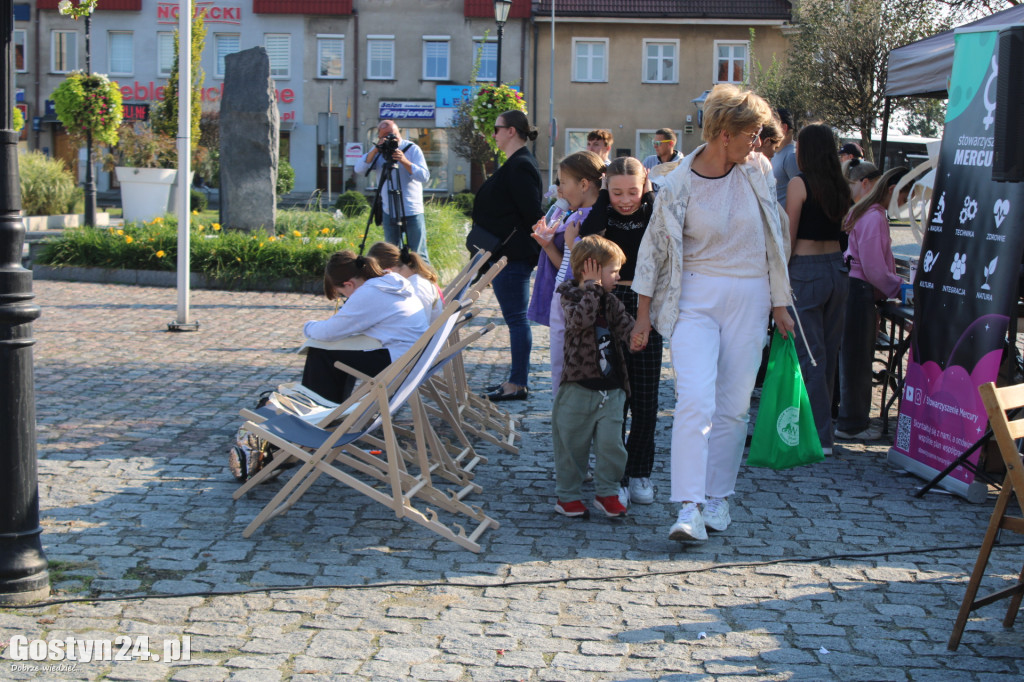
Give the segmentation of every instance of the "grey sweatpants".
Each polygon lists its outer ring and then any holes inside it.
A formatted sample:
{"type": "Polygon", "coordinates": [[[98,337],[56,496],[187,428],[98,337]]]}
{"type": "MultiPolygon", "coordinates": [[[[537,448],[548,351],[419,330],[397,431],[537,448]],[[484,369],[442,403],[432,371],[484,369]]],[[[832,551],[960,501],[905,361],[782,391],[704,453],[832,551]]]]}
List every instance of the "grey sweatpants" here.
{"type": "Polygon", "coordinates": [[[568,502],[581,500],[581,486],[587,470],[589,453],[592,443],[596,461],[594,477],[596,495],[601,497],[617,495],[627,458],[627,452],[622,440],[623,413],[626,397],[625,390],[594,391],[573,382],[560,384],[552,412],[552,428],[556,477],[556,491],[559,501],[568,502]]]}

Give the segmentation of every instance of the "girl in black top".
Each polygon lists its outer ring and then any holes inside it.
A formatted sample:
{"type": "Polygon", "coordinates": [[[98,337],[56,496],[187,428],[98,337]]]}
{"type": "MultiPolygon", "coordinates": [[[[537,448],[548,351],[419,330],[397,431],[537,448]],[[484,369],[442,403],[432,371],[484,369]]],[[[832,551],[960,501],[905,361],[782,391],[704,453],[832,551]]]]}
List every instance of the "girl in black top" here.
{"type": "MultiPolygon", "coordinates": [[[[606,171],[606,189],[602,189],[597,202],[581,227],[581,236],[600,234],[619,246],[627,258],[620,271],[620,279],[612,292],[624,305],[628,313],[635,318],[637,313],[638,297],[631,287],[640,245],[653,211],[654,196],[647,178],[647,171],[636,158],[620,157],[611,162],[606,171]]],[[[654,442],[663,346],[662,336],[652,330],[643,351],[625,354],[630,390],[625,408],[626,416],[632,415],[626,446],[628,457],[619,497],[626,503],[651,504],[655,496],[650,481],[654,460],[654,442]]]]}
{"type": "Polygon", "coordinates": [[[502,242],[493,257],[507,256],[508,264],[491,282],[509,332],[512,358],[509,379],[500,385],[489,387],[484,395],[494,401],[526,399],[532,336],[527,316],[530,292],[529,281],[539,253],[539,247],[532,237],[532,226],[545,214],[541,208],[542,185],[537,161],[526,146],[527,141],[537,139],[537,130],[529,125],[526,115],[519,111],[509,111],[496,118],[493,136],[500,149],[508,158],[477,192],[472,217],[473,222],[500,238],[502,242]]]}
{"type": "Polygon", "coordinates": [[[792,249],[789,271],[796,308],[807,343],[796,342],[796,347],[821,445],[826,454],[831,454],[833,445],[832,404],[849,287],[848,270],[844,262],[840,240],[843,235],[843,220],[852,203],[850,189],[843,176],[836,151],[837,145],[833,131],[822,123],[804,126],[798,135],[797,160],[801,173],[789,181],[785,208],[790,222],[792,249]],[[816,364],[809,362],[812,355],[816,364]]]}

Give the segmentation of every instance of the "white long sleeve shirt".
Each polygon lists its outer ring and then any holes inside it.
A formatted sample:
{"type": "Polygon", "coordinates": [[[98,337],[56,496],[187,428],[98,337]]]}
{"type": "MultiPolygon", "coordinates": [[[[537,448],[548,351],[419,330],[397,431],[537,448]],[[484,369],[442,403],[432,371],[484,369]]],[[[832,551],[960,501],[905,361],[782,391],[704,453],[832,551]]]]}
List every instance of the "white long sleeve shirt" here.
{"type": "MultiPolygon", "coordinates": [[[[416,215],[424,213],[423,194],[423,186],[429,182],[430,175],[423,152],[418,145],[404,139],[399,142],[399,148],[410,162],[412,167],[411,173],[400,162],[397,167],[398,175],[398,181],[402,194],[404,211],[406,216],[416,215]]],[[[366,173],[371,167],[379,173],[383,169],[384,158],[378,153],[371,163],[367,161],[370,151],[355,163],[354,169],[357,174],[366,173]]],[[[382,196],[382,207],[384,212],[390,215],[390,206],[386,196],[382,196]]],[[[394,175],[383,192],[393,191],[394,175]]]]}
{"type": "Polygon", "coordinates": [[[422,335],[428,327],[428,316],[411,283],[399,275],[389,272],[380,277],[370,279],[355,290],[338,312],[326,320],[305,322],[304,333],[307,338],[320,341],[334,341],[360,334],[376,339],[388,350],[393,361],[406,352],[422,335]]]}

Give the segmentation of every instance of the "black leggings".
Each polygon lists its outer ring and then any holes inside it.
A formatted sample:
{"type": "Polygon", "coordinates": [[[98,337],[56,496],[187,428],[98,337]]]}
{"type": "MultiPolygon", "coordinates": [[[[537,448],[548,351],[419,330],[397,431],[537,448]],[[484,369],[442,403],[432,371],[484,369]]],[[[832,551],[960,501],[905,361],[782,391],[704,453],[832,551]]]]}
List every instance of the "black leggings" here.
{"type": "Polygon", "coordinates": [[[390,352],[386,349],[377,349],[368,351],[350,350],[330,350],[308,347],[301,384],[332,402],[341,403],[350,396],[354,388],[356,379],[351,375],[333,366],[335,362],[341,362],[369,376],[376,376],[391,364],[390,352]]]}

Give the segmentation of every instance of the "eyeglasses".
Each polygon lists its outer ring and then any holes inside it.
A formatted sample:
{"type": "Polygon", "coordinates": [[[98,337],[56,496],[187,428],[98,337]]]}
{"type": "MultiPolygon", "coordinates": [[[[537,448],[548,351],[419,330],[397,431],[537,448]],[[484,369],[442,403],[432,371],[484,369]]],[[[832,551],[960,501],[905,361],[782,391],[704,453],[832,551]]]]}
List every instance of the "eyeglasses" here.
{"type": "Polygon", "coordinates": [[[494,134],[498,134],[499,130],[504,129],[510,128],[512,126],[499,125],[495,125],[494,128],[494,134]]]}
{"type": "Polygon", "coordinates": [[[759,128],[758,130],[752,133],[741,133],[741,135],[749,136],[749,143],[754,144],[759,137],[762,131],[762,128],[759,128]]]}
{"type": "Polygon", "coordinates": [[[663,144],[674,143],[674,141],[672,140],[654,140],[652,144],[656,147],[663,144]]]}

